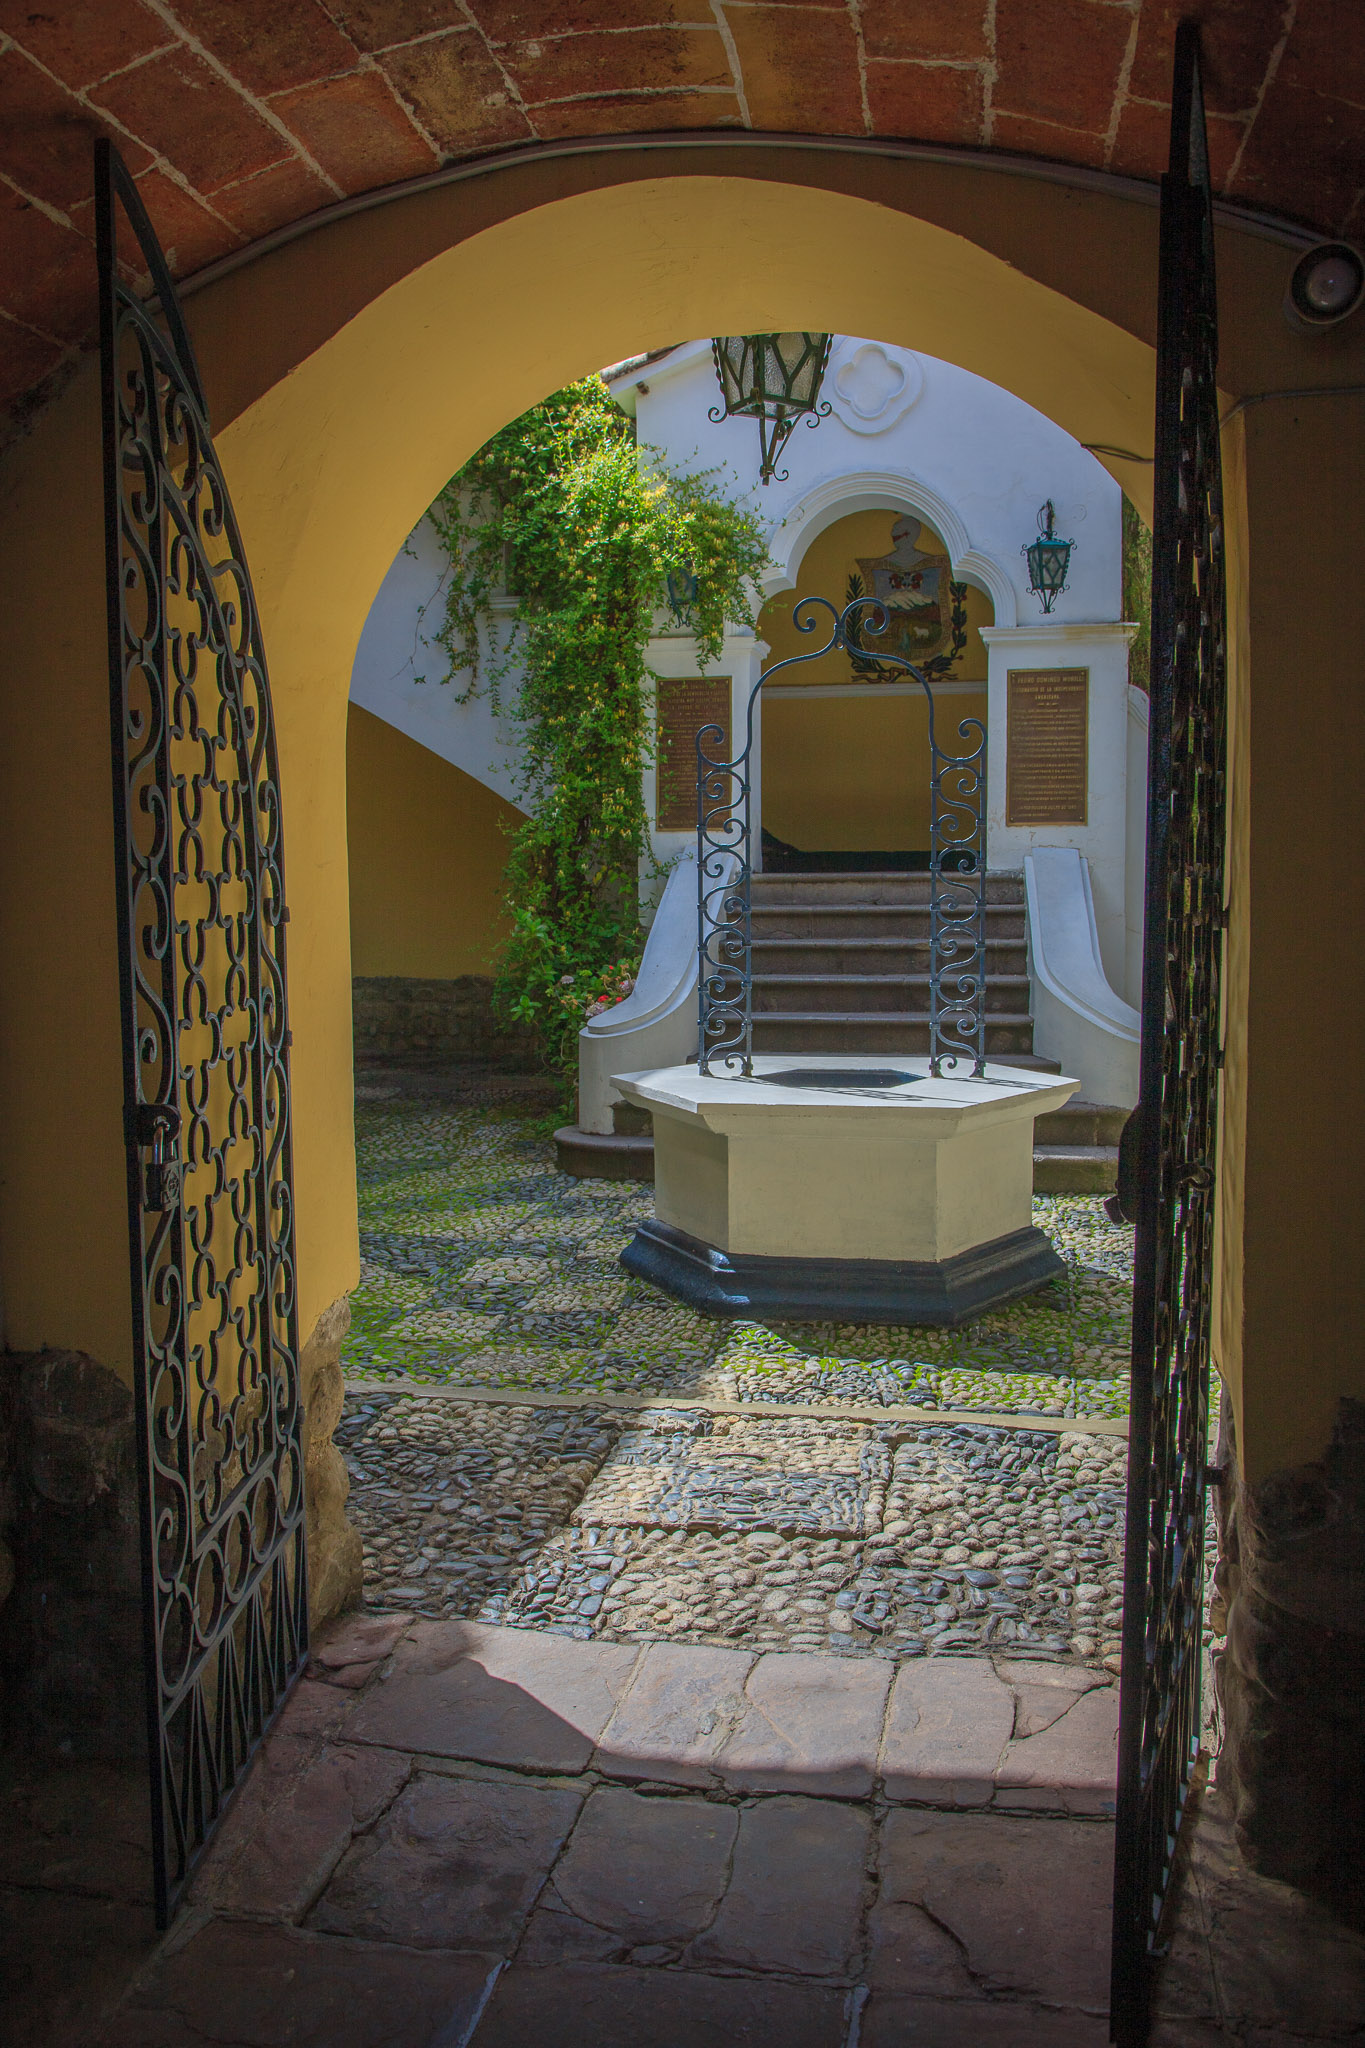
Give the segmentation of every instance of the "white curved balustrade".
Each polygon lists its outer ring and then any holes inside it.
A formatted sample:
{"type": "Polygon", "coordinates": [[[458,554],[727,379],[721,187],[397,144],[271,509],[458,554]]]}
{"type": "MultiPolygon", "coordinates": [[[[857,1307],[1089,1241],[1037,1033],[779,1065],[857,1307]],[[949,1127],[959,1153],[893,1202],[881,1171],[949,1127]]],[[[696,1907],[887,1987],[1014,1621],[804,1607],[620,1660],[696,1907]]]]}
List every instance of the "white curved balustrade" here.
{"type": "Polygon", "coordinates": [[[1063,1072],[1077,1076],[1085,1099],[1129,1109],[1138,1101],[1140,1012],[1116,993],[1108,981],[1101,959],[1088,863],[1074,848],[1035,848],[1023,861],[1028,917],[1035,1051],[1059,1061],[1063,1072]]]}
{"type": "MultiPolygon", "coordinates": [[[[623,1099],[610,1075],[679,1065],[695,1057],[697,1042],[698,927],[696,857],[691,848],[684,851],[670,874],[652,924],[633,992],[618,1004],[589,1020],[579,1035],[579,1129],[605,1136],[613,1131],[613,1106],[623,1099]]],[[[739,861],[726,855],[734,873],[739,861]]]]}

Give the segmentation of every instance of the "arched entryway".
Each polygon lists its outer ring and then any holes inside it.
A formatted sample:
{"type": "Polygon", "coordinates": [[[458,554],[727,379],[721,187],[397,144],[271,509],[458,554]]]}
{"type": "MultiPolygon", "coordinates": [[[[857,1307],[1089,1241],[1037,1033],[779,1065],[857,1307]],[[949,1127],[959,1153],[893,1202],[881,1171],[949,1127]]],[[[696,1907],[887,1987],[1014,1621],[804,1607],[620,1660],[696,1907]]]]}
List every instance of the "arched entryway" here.
{"type": "MultiPolygon", "coordinates": [[[[943,226],[897,212],[876,197],[763,180],[698,177],[690,173],[534,204],[374,290],[346,281],[357,310],[327,338],[280,318],[272,343],[279,380],[249,394],[220,438],[258,578],[272,654],[290,834],[295,959],[307,962],[294,1013],[303,1330],[317,1332],[355,1273],[349,1137],[342,744],[346,672],[364,611],[402,533],[454,464],[534,396],[619,351],[627,313],[639,346],[705,327],[731,332],[808,321],[925,344],[1026,394],[1081,437],[1142,451],[1150,408],[1149,345],[1087,302],[1123,298],[1112,274],[1061,290],[943,226]],[[777,230],[793,196],[839,259],[819,291],[777,230]],[[907,312],[899,288],[912,256],[920,300],[907,312]],[[541,310],[548,299],[556,310],[548,362],[541,310]]],[[[70,1337],[117,1367],[127,1351],[116,1194],[121,1158],[109,1084],[115,1068],[112,954],[94,905],[63,894],[68,865],[53,865],[27,981],[11,1004],[14,1046],[37,1054],[45,1032],[36,987],[70,994],[76,954],[82,1002],[61,1004],[56,1042],[43,1049],[80,1078],[62,1110],[77,1171],[58,1170],[31,1216],[11,1211],[13,1341],[40,1344],[56,1319],[70,1337]],[[50,1251],[73,1225],[85,1231],[86,1264],[76,1275],[50,1251]]],[[[66,853],[92,869],[105,848],[99,637],[69,605],[72,584],[98,588],[92,530],[65,517],[89,440],[91,392],[85,379],[38,431],[17,470],[17,541],[6,567],[32,579],[31,604],[9,630],[32,676],[61,682],[61,727],[43,714],[55,695],[36,686],[18,721],[29,779],[73,794],[62,819],[66,853]]],[[[225,278],[201,309],[206,362],[285,281],[289,268],[275,255],[257,277],[225,278]],[[256,308],[236,297],[249,282],[266,293],[256,308]]],[[[1234,1365],[1243,1318],[1239,1231],[1242,1157],[1235,1147],[1226,1213],[1233,1246],[1224,1264],[1225,1328],[1234,1365]]],[[[1056,281],[1060,272],[1039,218],[1016,233],[1015,257],[1056,281]]],[[[1235,1140],[1242,1133],[1241,1031],[1246,1013],[1235,974],[1229,1105],[1235,1140]]],[[[52,1133],[21,1107],[12,1132],[19,1166],[32,1170],[52,1133]]],[[[1271,277],[1252,255],[1239,277],[1249,293],[1271,277]]],[[[30,800],[18,811],[40,845],[49,834],[30,800]]],[[[1151,253],[1146,215],[1124,240],[1151,253]]],[[[1008,238],[979,225],[982,242],[1008,238]]]]}

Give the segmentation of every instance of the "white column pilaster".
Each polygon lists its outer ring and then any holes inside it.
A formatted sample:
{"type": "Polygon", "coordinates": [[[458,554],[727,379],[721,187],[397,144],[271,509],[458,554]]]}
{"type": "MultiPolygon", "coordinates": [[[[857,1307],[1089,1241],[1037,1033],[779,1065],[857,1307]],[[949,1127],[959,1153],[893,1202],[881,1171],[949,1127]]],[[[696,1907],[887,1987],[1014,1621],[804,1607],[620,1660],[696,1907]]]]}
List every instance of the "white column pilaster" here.
{"type": "Polygon", "coordinates": [[[988,649],[988,861],[993,870],[1020,870],[1025,854],[1038,846],[1075,847],[1089,862],[1102,961],[1111,986],[1121,991],[1127,986],[1125,916],[1128,825],[1128,646],[1137,629],[1132,622],[1061,623],[1043,620],[1020,626],[983,628],[981,636],[988,649]],[[1008,675],[1011,670],[1078,669],[1089,671],[1087,790],[1087,817],[1085,825],[1019,827],[1006,823],[1006,771],[1008,752],[1008,675]]]}

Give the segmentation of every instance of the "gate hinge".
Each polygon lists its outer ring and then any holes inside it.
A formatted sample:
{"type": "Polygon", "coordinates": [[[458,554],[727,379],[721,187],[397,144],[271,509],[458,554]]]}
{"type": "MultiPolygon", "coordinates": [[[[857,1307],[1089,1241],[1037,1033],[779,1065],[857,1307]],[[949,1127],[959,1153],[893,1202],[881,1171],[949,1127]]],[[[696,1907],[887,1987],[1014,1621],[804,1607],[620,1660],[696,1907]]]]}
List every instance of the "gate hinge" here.
{"type": "Polygon", "coordinates": [[[1206,1488],[1222,1488],[1226,1482],[1227,1476],[1227,1467],[1220,1464],[1205,1464],[1204,1469],[1204,1484],[1206,1488]]]}

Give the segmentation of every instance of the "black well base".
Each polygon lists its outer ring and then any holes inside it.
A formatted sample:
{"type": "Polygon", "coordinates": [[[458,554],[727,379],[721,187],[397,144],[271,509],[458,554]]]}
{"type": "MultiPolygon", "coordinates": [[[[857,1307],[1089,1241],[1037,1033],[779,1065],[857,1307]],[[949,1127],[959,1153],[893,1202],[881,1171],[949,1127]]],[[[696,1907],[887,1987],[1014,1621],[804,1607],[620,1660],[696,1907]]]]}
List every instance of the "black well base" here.
{"type": "Polygon", "coordinates": [[[1038,1289],[1064,1273],[1063,1263],[1043,1231],[1029,1226],[940,1262],[783,1257],[727,1253],[653,1217],[640,1225],[620,1259],[625,1268],[705,1314],[782,1320],[956,1326],[1038,1289]]]}

